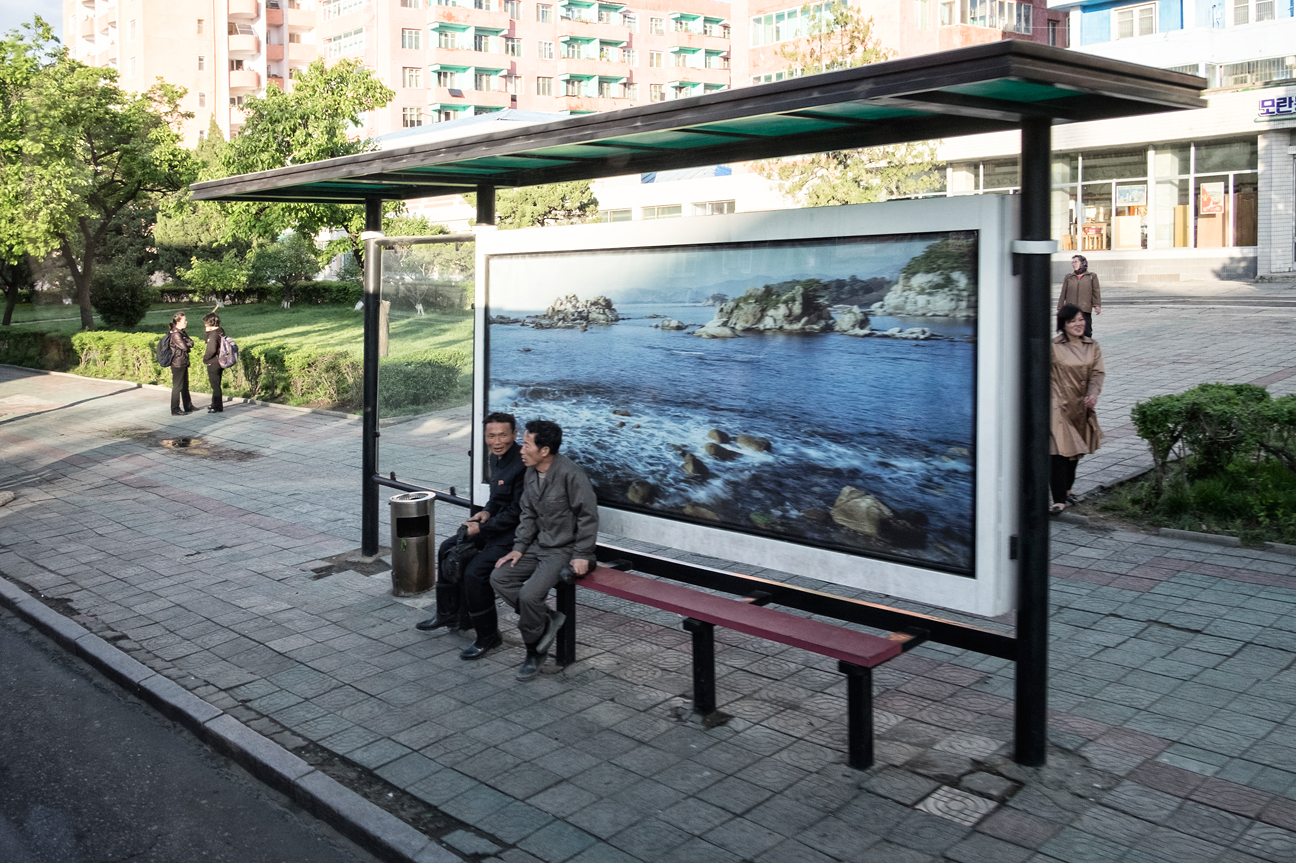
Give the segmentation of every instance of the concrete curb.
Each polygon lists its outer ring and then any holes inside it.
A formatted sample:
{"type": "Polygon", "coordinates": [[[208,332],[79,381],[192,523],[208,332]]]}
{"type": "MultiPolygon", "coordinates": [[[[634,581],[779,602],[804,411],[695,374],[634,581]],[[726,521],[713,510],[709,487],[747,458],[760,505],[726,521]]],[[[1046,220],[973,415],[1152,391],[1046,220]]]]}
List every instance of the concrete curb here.
{"type": "Polygon", "coordinates": [[[1158,531],[1159,535],[1180,539],[1230,547],[1241,547],[1241,540],[1236,537],[1169,528],[1160,528],[1158,531]]]}
{"type": "Polygon", "coordinates": [[[304,808],[374,854],[393,863],[464,863],[464,859],[443,847],[429,837],[369,801],[164,676],[158,674],[83,627],[35,599],[6,578],[0,576],[0,602],[65,648],[81,657],[116,684],[133,693],[171,719],[183,725],[205,743],[240,764],[272,788],[294,799],[304,808]]]}

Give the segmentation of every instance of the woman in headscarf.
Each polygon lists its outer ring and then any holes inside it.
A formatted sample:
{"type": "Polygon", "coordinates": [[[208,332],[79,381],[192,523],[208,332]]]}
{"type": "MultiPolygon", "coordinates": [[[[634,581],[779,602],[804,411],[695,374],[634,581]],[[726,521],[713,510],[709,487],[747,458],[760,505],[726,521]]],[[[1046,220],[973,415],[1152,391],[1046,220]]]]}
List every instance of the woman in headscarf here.
{"type": "Polygon", "coordinates": [[[1058,311],[1068,304],[1076,305],[1084,316],[1086,324],[1083,336],[1092,338],[1092,315],[1101,313],[1101,297],[1099,281],[1096,275],[1088,271],[1087,259],[1081,255],[1075,255],[1072,259],[1073,272],[1064,278],[1059,298],[1058,311]]]}
{"type": "Polygon", "coordinates": [[[1084,334],[1085,318],[1081,309],[1073,304],[1065,304],[1057,314],[1058,336],[1052,343],[1050,449],[1050,485],[1053,502],[1049,512],[1054,515],[1061,513],[1072,500],[1071,494],[1079,458],[1098,449],[1104,436],[1097,422],[1095,409],[1106,376],[1099,344],[1084,334]]]}

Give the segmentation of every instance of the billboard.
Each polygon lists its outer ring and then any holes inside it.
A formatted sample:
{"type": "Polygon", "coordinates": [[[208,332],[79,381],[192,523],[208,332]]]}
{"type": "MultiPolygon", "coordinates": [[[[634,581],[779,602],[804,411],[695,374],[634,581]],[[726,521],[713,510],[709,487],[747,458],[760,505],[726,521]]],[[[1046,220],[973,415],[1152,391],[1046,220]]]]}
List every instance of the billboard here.
{"type": "Polygon", "coordinates": [[[485,234],[478,243],[478,417],[495,410],[558,422],[564,429],[563,452],[585,467],[599,495],[602,531],[846,585],[987,613],[1006,607],[983,544],[1005,548],[1003,502],[983,508],[985,468],[1002,473],[1003,406],[985,400],[1000,397],[1001,319],[986,327],[985,314],[1004,315],[1002,256],[1006,201],[981,197],[485,234]]]}

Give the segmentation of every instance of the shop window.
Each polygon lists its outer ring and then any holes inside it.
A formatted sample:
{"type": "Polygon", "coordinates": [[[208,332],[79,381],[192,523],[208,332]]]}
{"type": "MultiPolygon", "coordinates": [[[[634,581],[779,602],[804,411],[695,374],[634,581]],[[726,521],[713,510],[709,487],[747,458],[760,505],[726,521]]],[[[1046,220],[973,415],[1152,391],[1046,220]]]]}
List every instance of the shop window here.
{"type": "Polygon", "coordinates": [[[1150,35],[1156,33],[1156,3],[1142,5],[1113,10],[1112,15],[1115,30],[1114,39],[1122,39],[1150,35]]]}
{"type": "Polygon", "coordinates": [[[1252,138],[1248,140],[1217,142],[1195,145],[1195,172],[1202,173],[1223,171],[1256,170],[1258,166],[1258,139],[1252,138]]]}
{"type": "Polygon", "coordinates": [[[1147,176],[1147,149],[1088,153],[1083,154],[1083,181],[1110,180],[1147,176]]]}
{"type": "Polygon", "coordinates": [[[1009,189],[1020,185],[1020,177],[1019,160],[1015,158],[1003,160],[988,160],[984,162],[982,180],[980,188],[984,190],[996,190],[1009,189]]]}

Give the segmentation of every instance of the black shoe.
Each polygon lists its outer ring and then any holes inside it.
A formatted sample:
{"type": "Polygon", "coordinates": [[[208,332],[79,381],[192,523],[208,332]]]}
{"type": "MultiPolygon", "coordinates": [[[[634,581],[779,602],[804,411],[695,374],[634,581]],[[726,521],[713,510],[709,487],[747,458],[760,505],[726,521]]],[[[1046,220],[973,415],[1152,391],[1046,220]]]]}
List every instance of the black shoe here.
{"type": "Polygon", "coordinates": [[[210,407],[206,409],[208,413],[214,413],[223,412],[223,409],[216,408],[210,407]]]}
{"type": "Polygon", "coordinates": [[[459,618],[457,614],[449,615],[438,612],[434,617],[427,619],[416,624],[416,629],[423,631],[428,631],[443,627],[448,627],[453,628],[457,627],[459,618]]]}
{"type": "Polygon", "coordinates": [[[502,636],[497,632],[483,639],[479,638],[462,649],[459,657],[463,660],[474,660],[479,659],[491,650],[502,645],[502,636]]]}
{"type": "Polygon", "coordinates": [[[545,631],[535,646],[535,650],[542,654],[546,653],[556,637],[560,629],[566,620],[565,616],[562,612],[552,611],[548,611],[548,620],[545,631]]]}
{"type": "Polygon", "coordinates": [[[185,415],[185,412],[177,410],[172,410],[171,413],[174,416],[181,416],[185,415]]]}
{"type": "Polygon", "coordinates": [[[525,660],[517,673],[516,678],[521,681],[528,681],[533,679],[539,675],[541,667],[547,657],[546,653],[540,652],[533,652],[529,650],[525,660]]]}
{"type": "Polygon", "coordinates": [[[194,412],[194,407],[190,407],[182,412],[186,415],[194,412]]]}

